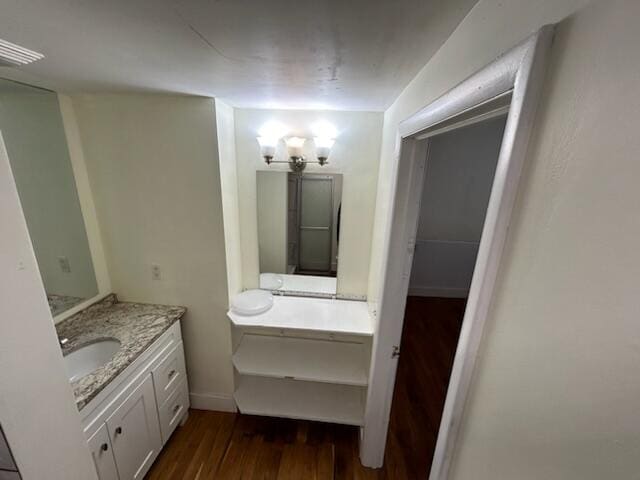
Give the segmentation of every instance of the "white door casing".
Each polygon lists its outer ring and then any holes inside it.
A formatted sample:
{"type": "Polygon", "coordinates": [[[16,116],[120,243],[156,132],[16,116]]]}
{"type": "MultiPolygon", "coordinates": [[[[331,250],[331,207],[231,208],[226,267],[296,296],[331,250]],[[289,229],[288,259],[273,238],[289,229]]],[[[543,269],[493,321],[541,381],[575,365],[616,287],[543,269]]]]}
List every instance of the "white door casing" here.
{"type": "Polygon", "coordinates": [[[418,175],[416,170],[426,157],[426,146],[429,136],[487,117],[487,107],[501,99],[510,99],[507,120],[471,285],[446,399],[429,480],[446,480],[457,441],[457,437],[500,262],[540,92],[544,78],[547,53],[552,42],[554,26],[545,26],[521,43],[400,124],[396,142],[396,156],[393,168],[394,184],[385,242],[385,264],[378,313],[378,330],[374,338],[368,395],[360,449],[362,464],[372,467],[382,467],[398,357],[392,353],[400,343],[413,252],[412,243],[415,239],[424,175],[418,175]]]}

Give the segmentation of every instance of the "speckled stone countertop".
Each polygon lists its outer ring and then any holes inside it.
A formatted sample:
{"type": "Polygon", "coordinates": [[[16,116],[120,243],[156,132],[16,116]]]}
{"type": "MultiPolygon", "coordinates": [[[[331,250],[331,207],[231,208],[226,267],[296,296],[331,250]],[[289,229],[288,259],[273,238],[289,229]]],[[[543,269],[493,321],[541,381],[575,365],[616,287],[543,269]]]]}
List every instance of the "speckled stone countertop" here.
{"type": "Polygon", "coordinates": [[[63,346],[63,355],[68,354],[85,345],[107,339],[117,339],[121,344],[120,349],[109,362],[96,370],[72,383],[78,410],[81,410],[120,373],[128,366],[149,346],[187,312],[185,307],[123,302],[119,302],[115,294],[111,294],[99,302],[57,324],[56,329],[60,338],[68,338],[68,343],[63,346]]]}

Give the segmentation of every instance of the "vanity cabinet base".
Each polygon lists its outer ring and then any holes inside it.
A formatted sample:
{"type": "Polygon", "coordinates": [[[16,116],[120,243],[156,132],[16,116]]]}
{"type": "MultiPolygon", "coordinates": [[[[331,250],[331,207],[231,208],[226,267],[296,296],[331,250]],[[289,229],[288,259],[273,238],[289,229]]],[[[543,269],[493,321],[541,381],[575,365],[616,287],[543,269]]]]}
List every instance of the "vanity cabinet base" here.
{"type": "Polygon", "coordinates": [[[100,480],[138,480],[143,478],[174,431],[188,417],[189,399],[180,324],[176,322],[112,382],[108,392],[102,393],[88,404],[80,413],[84,415],[82,423],[100,480]]]}
{"type": "Polygon", "coordinates": [[[264,377],[243,376],[239,379],[239,385],[234,396],[240,411],[246,414],[308,420],[341,424],[362,426],[363,422],[366,388],[322,382],[299,381],[294,379],[280,379],[264,377]]]}
{"type": "MultiPolygon", "coordinates": [[[[368,328],[356,329],[351,327],[349,332],[328,329],[329,324],[349,324],[343,316],[331,316],[336,313],[367,311],[363,302],[337,301],[295,298],[295,306],[309,306],[304,310],[309,314],[303,317],[291,315],[286,303],[290,300],[276,302],[268,313],[238,320],[233,318],[233,361],[236,389],[233,395],[240,413],[317,421],[361,426],[364,422],[364,410],[366,399],[371,351],[371,336],[368,328]],[[298,321],[307,328],[284,328],[284,324],[295,327],[298,321]],[[313,329],[314,325],[321,328],[313,329]]],[[[359,323],[365,325],[365,321],[361,319],[359,323]]]]}

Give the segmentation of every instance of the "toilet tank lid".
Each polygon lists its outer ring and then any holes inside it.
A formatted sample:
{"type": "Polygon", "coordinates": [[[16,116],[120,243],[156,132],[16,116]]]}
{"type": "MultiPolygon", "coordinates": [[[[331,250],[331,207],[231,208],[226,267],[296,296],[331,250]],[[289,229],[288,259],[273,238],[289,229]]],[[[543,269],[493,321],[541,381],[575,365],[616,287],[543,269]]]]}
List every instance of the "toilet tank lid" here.
{"type": "Polygon", "coordinates": [[[273,296],[270,291],[255,289],[245,291],[234,296],[231,303],[231,310],[235,313],[241,315],[257,315],[267,311],[273,306],[273,296]]]}

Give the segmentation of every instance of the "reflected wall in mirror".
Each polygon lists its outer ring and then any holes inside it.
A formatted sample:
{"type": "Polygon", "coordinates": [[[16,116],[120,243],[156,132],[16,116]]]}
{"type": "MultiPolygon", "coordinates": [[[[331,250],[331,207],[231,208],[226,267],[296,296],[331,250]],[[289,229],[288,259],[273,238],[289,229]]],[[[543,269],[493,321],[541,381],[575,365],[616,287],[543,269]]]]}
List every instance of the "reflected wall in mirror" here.
{"type": "Polygon", "coordinates": [[[256,175],[260,278],[260,288],[304,294],[335,295],[337,290],[337,270],[338,266],[342,180],[342,174],[297,173],[278,171],[257,171],[256,175]]]}
{"type": "Polygon", "coordinates": [[[53,92],[0,78],[0,130],[7,152],[52,314],[55,316],[98,294],[98,289],[66,140],[57,94],[53,92]]]}

